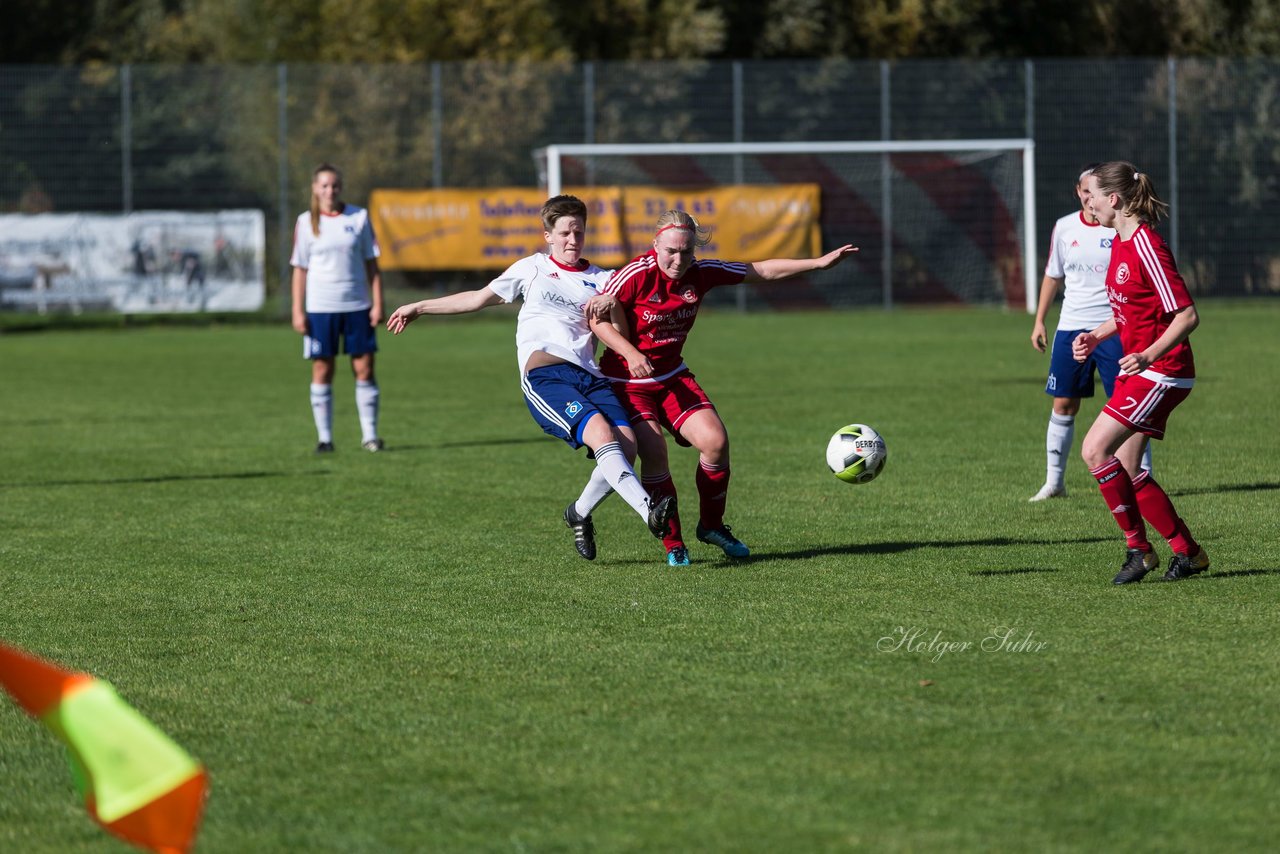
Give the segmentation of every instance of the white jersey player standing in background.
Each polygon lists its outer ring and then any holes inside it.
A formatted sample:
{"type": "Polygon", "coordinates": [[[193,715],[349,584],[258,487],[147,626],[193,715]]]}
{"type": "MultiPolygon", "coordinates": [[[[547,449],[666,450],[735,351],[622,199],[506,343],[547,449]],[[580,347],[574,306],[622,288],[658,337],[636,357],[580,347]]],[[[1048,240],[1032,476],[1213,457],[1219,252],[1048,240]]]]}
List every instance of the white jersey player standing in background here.
{"type": "Polygon", "coordinates": [[[342,177],[336,167],[324,163],[313,172],[310,210],[299,215],[295,227],[292,257],[292,326],[304,336],[304,357],[313,361],[310,395],[317,436],[316,453],[332,452],[333,379],[339,347],[350,356],[356,383],[355,395],[362,432],[362,447],[370,451],[382,451],[383,442],[378,433],[379,390],[374,373],[375,331],[383,319],[382,281],[377,259],[380,253],[367,210],[341,201],[342,177]]]}
{"type": "MultiPolygon", "coordinates": [[[[469,313],[497,304],[523,299],[517,322],[516,339],[521,385],[530,414],[546,433],[567,443],[572,448],[589,447],[597,465],[581,497],[567,506],[563,518],[574,534],[578,555],[590,561],[597,556],[591,510],[611,491],[615,491],[645,520],[654,536],[661,538],[677,508],[674,495],[651,500],[630,464],[636,453],[635,435],[626,413],[595,361],[596,341],[587,318],[587,305],[611,274],[582,258],[587,220],[587,206],[576,197],[563,195],[550,198],[540,211],[550,254],[535,253],[518,261],[483,288],[400,306],[387,318],[387,329],[397,335],[419,316],[469,313]]],[[[639,359],[639,353],[607,323],[600,336],[609,345],[639,359]]],[[[596,300],[592,309],[606,316],[618,312],[616,299],[596,300]]]]}
{"type": "MultiPolygon", "coordinates": [[[[1074,189],[1082,209],[1056,220],[1030,342],[1040,353],[1046,350],[1046,318],[1060,288],[1064,291],[1063,303],[1052,347],[1050,367],[1045,393],[1054,398],[1046,436],[1047,473],[1043,487],[1028,500],[1035,502],[1066,496],[1065,467],[1073,442],[1075,418],[1079,411],[1081,398],[1094,397],[1094,371],[1101,379],[1107,398],[1111,395],[1122,354],[1118,338],[1105,341],[1083,363],[1074,361],[1071,347],[1075,338],[1112,318],[1105,282],[1115,230],[1101,225],[1090,210],[1087,178],[1098,164],[1090,164],[1080,173],[1074,189]]],[[[1151,470],[1149,446],[1142,462],[1143,468],[1151,470]]]]}

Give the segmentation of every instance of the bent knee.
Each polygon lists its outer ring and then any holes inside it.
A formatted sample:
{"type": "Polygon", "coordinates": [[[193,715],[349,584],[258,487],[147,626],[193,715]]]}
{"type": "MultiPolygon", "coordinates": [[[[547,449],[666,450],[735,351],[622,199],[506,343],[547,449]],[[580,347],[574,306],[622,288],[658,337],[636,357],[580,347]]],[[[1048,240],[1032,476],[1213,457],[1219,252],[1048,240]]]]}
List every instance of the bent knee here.
{"type": "Polygon", "coordinates": [[[701,457],[711,464],[721,465],[729,463],[729,441],[726,433],[722,432],[704,435],[699,442],[694,443],[701,457]]]}
{"type": "Polygon", "coordinates": [[[1053,403],[1053,412],[1060,416],[1069,417],[1073,417],[1078,414],[1080,407],[1080,398],[1054,398],[1053,403]]]}
{"type": "Polygon", "coordinates": [[[649,465],[661,464],[665,465],[667,460],[667,446],[666,441],[661,431],[654,422],[645,421],[637,424],[635,432],[636,444],[640,458],[649,465]]]}
{"type": "Polygon", "coordinates": [[[1086,437],[1081,446],[1080,454],[1083,461],[1091,470],[1104,463],[1113,456],[1113,452],[1108,448],[1104,442],[1086,437]]]}

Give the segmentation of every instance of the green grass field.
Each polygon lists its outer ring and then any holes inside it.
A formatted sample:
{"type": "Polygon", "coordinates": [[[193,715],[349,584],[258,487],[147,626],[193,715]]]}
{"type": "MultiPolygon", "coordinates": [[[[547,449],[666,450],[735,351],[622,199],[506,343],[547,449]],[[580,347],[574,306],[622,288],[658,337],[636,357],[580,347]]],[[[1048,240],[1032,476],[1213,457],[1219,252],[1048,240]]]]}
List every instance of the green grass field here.
{"type": "MultiPolygon", "coordinates": [[[[1280,773],[1278,448],[1280,302],[1205,302],[1195,344],[1200,380],[1156,450],[1156,474],[1214,560],[1210,574],[1185,582],[1111,586],[1124,544],[1078,455],[1068,471],[1069,500],[1027,504],[1043,480],[1046,358],[1030,349],[1027,315],[975,310],[746,315],[707,311],[686,353],[729,425],[735,464],[728,519],[755,555],[733,563],[692,542],[693,567],[674,571],[636,516],[615,498],[596,513],[600,559],[582,562],[559,515],[590,473],[584,457],[541,435],[517,389],[512,314],[421,321],[399,338],[381,337],[384,455],[361,452],[350,375],[336,381],[337,454],[317,459],[299,342],[285,324],[0,335],[0,638],[102,677],[207,765],[213,784],[197,849],[208,852],[545,850],[920,851],[1272,850],[1280,773]],[[855,420],[876,426],[890,445],[887,473],[870,485],[846,486],[824,470],[823,448],[833,430],[855,420]],[[917,647],[933,639],[972,646],[941,654],[917,647]],[[916,648],[894,645],[915,631],[916,648]]],[[[0,704],[0,851],[127,851],[92,824],[75,794],[59,743],[7,701],[0,704]]],[[[673,449],[673,465],[692,529],[694,454],[673,449]]],[[[1075,448],[1100,405],[1085,401],[1075,448]]]]}

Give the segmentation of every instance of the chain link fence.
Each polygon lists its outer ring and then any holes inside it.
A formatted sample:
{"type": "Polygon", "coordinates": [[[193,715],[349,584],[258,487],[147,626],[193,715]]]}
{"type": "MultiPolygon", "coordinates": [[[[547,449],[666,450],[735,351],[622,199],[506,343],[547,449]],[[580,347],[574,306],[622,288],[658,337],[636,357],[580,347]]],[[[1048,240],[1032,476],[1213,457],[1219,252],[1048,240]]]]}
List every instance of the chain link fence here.
{"type": "MultiPolygon", "coordinates": [[[[1194,293],[1230,296],[1280,293],[1280,167],[1280,126],[1276,124],[1280,63],[1260,60],[1105,60],[959,61],[924,60],[903,62],[814,61],[373,65],[193,66],[161,65],[61,67],[0,66],[0,212],[125,213],[140,210],[202,211],[253,208],[266,212],[269,288],[282,305],[293,219],[307,206],[310,171],[323,160],[344,168],[347,199],[363,204],[373,188],[536,186],[540,177],[532,150],[556,143],[718,142],[1033,138],[1036,144],[1037,244],[1042,265],[1053,220],[1075,208],[1073,181],[1083,163],[1127,158],[1152,175],[1173,213],[1162,228],[1194,293]]],[[[487,279],[475,273],[457,276],[458,285],[475,286],[487,279]]]]}

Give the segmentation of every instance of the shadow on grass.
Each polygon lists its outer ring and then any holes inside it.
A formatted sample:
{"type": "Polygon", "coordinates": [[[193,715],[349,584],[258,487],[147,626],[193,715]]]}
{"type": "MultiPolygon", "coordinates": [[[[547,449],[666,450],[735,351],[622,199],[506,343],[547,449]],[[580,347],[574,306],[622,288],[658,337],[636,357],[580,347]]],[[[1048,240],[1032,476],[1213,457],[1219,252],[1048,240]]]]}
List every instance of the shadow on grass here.
{"type": "Polygon", "coordinates": [[[1280,575],[1280,568],[1260,568],[1256,569],[1233,570],[1222,572],[1216,572],[1211,569],[1207,572],[1199,576],[1200,579],[1207,580],[1225,579],[1237,577],[1268,575],[1280,575]]]}
{"type": "MultiPolygon", "coordinates": [[[[750,557],[694,557],[695,566],[732,567],[772,561],[793,561],[811,557],[822,557],[828,554],[898,554],[920,548],[967,548],[974,544],[997,548],[1003,545],[1067,545],[1073,543],[1111,543],[1115,536],[1080,536],[1074,539],[1015,539],[1010,536],[991,536],[991,538],[972,540],[912,540],[908,543],[852,543],[845,545],[825,545],[815,548],[796,549],[790,552],[757,552],[750,557]]],[[[1058,572],[1045,567],[1020,567],[1007,570],[975,570],[969,575],[1018,575],[1027,572],[1058,572]]],[[[624,559],[608,563],[661,563],[664,561],[637,561],[624,559]]]]}
{"type": "Polygon", "coordinates": [[[869,555],[894,554],[928,548],[963,548],[977,546],[995,547],[1016,546],[1039,546],[1107,542],[1115,538],[1100,537],[1043,540],[995,537],[971,540],[922,540],[840,545],[754,555],[747,561],[783,559],[793,559],[845,554],[854,555],[869,555]]]}
{"type": "Polygon", "coordinates": [[[1181,490],[1174,490],[1168,493],[1173,496],[1180,496],[1223,493],[1228,492],[1247,492],[1275,490],[1280,489],[1280,483],[1270,482],[1242,484],[1227,484],[1208,487],[1192,488],[1181,490]]]}
{"type": "Polygon", "coordinates": [[[258,472],[223,473],[219,474],[162,475],[144,477],[63,480],[27,482],[23,483],[0,483],[0,489],[36,488],[74,486],[117,485],[197,481],[242,480],[279,477],[326,475],[327,471],[289,472],[258,472]]]}
{"type": "Polygon", "coordinates": [[[500,445],[516,445],[541,443],[553,438],[545,435],[516,438],[510,438],[502,437],[477,439],[469,441],[455,442],[408,444],[400,444],[388,445],[382,453],[402,452],[481,447],[490,447],[500,445]]]}
{"type": "Polygon", "coordinates": [[[1054,573],[1059,571],[1055,569],[1039,567],[1025,567],[1023,568],[994,569],[970,571],[968,574],[972,576],[1003,576],[1034,573],[1054,573]]]}
{"type": "Polygon", "coordinates": [[[1043,375],[1037,375],[1030,377],[995,377],[983,379],[981,382],[985,385],[1036,386],[1043,387],[1045,384],[1045,379],[1043,375]]]}

